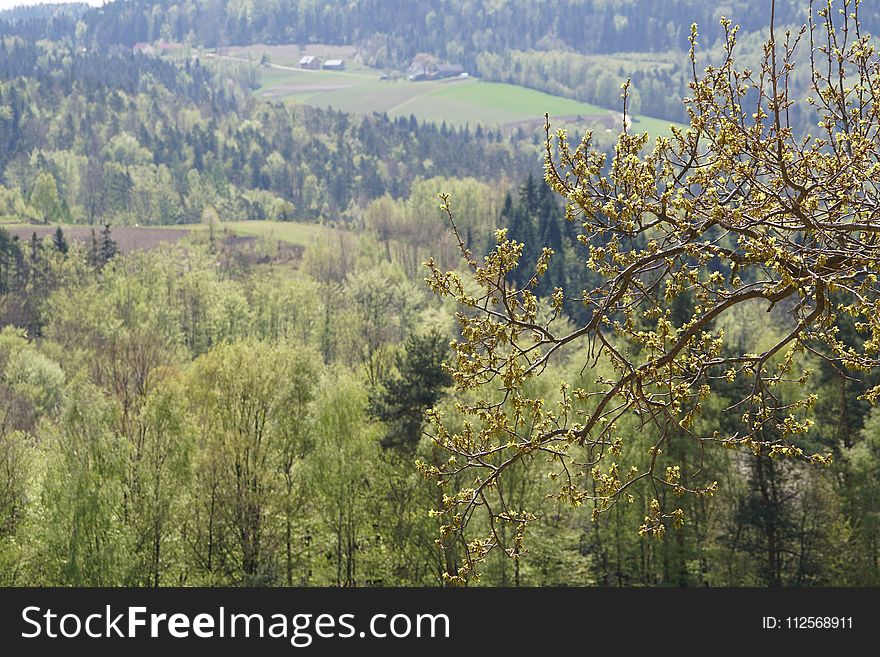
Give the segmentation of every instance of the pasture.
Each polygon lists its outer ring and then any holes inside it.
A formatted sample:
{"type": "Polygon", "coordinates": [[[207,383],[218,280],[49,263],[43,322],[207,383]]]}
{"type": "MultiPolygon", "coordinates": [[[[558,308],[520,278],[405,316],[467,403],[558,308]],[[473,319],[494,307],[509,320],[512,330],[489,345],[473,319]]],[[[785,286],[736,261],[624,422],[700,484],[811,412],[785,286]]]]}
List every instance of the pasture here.
{"type": "MultiPolygon", "coordinates": [[[[297,46],[254,46],[230,48],[226,56],[241,60],[259,61],[264,53],[270,57],[272,65],[261,67],[261,86],[256,92],[259,97],[284,100],[357,113],[386,113],[391,117],[415,115],[419,120],[458,126],[482,124],[487,127],[510,127],[542,124],[545,111],[559,123],[594,124],[609,130],[620,130],[622,117],[620,112],[511,84],[486,82],[472,77],[412,82],[397,73],[382,79],[382,72],[360,64],[352,47],[338,47],[314,45],[301,49],[297,46]],[[341,57],[346,60],[347,71],[302,70],[295,66],[303,54],[315,55],[320,58],[341,57]]],[[[657,135],[669,134],[669,122],[640,115],[632,121],[635,129],[657,135]]]]}
{"type": "MultiPolygon", "coordinates": [[[[289,245],[305,248],[312,244],[316,239],[337,229],[317,224],[294,222],[257,221],[234,221],[221,223],[217,233],[222,237],[230,236],[254,238],[270,238],[289,245]]],[[[111,226],[111,235],[122,253],[138,250],[147,250],[165,243],[176,243],[192,235],[205,235],[208,229],[202,224],[184,224],[171,226],[111,226]]],[[[41,239],[55,234],[58,224],[49,225],[6,222],[0,226],[23,241],[29,240],[34,232],[41,239]]],[[[90,242],[93,228],[98,240],[104,227],[73,224],[63,224],[62,229],[68,241],[90,242]]]]}
{"type": "MultiPolygon", "coordinates": [[[[294,222],[264,221],[254,220],[250,221],[241,221],[225,222],[221,224],[221,230],[226,229],[238,236],[257,237],[267,237],[295,246],[308,247],[317,239],[337,229],[318,224],[294,222]]],[[[204,226],[198,225],[185,225],[180,227],[185,230],[204,230],[204,226]]]]}

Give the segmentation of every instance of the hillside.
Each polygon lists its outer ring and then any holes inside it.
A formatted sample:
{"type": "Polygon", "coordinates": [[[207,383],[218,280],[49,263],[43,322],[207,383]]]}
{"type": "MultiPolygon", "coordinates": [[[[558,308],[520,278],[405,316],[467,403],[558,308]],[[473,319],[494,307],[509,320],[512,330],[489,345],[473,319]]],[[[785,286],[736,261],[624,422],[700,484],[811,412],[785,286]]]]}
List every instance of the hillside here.
{"type": "MultiPolygon", "coordinates": [[[[303,49],[295,45],[257,45],[223,48],[223,54],[208,53],[207,57],[243,62],[260,62],[258,97],[269,99],[290,99],[317,107],[328,107],[346,112],[386,114],[392,118],[414,116],[421,121],[450,124],[457,127],[482,125],[486,128],[504,127],[508,131],[520,126],[532,130],[543,122],[544,112],[549,113],[557,125],[615,131],[622,128],[620,108],[608,109],[516,85],[478,80],[472,76],[414,82],[406,79],[405,71],[386,71],[363,65],[364,55],[352,47],[341,48],[318,43],[303,49]],[[314,53],[320,60],[345,55],[346,71],[307,70],[296,65],[302,55],[314,53]]],[[[668,121],[638,115],[631,118],[637,127],[656,134],[668,134],[668,121]]]]}
{"type": "MultiPolygon", "coordinates": [[[[880,190],[880,56],[865,32],[880,29],[880,3],[840,4],[794,47],[809,0],[778,0],[771,44],[767,2],[679,0],[116,0],[101,8],[43,8],[0,14],[0,587],[174,588],[181,601],[198,587],[290,587],[294,612],[305,587],[502,588],[511,601],[523,587],[601,587],[597,601],[654,643],[691,623],[686,608],[652,597],[676,622],[654,629],[650,611],[632,621],[607,588],[880,586],[880,190]],[[691,60],[689,34],[700,23],[691,60]]],[[[611,637],[586,602],[575,625],[560,629],[555,604],[513,604],[496,628],[478,610],[466,619],[485,638],[546,635],[543,652],[611,637]]],[[[733,617],[700,593],[698,605],[729,633],[799,611],[748,604],[733,617]]],[[[804,597],[806,613],[842,619],[843,609],[818,607],[804,597]]],[[[439,591],[437,609],[466,613],[439,591]]],[[[448,654],[499,653],[455,645],[448,654]]],[[[241,614],[249,632],[260,620],[241,614]]]]}

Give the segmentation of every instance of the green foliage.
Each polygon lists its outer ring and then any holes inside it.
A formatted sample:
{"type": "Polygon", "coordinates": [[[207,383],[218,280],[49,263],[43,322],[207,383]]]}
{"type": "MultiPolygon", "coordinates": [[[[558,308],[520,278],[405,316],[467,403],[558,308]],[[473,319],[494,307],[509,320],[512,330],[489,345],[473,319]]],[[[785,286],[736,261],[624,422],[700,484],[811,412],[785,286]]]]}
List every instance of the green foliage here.
{"type": "MultiPolygon", "coordinates": [[[[221,265],[225,256],[196,245],[117,256],[98,273],[87,266],[87,253],[75,243],[50,280],[54,289],[44,310],[45,336],[34,342],[9,327],[0,336],[0,495],[0,560],[5,584],[239,585],[436,585],[462,565],[464,554],[435,545],[441,521],[427,512],[444,507],[442,491],[415,471],[413,460],[441,468],[451,455],[421,435],[423,410],[436,407],[457,432],[465,429],[457,406],[474,401],[473,392],[449,397],[444,370],[449,308],[407,284],[397,265],[383,264],[374,240],[348,240],[346,258],[330,242],[313,253],[339,261],[298,271],[273,263],[230,269],[221,265]],[[369,349],[381,366],[376,388],[369,384],[369,349]],[[407,321],[399,322],[399,296],[413,296],[407,321]]],[[[779,580],[788,585],[854,582],[875,577],[876,538],[871,527],[872,473],[869,424],[863,441],[856,427],[853,448],[844,451],[844,487],[838,470],[813,471],[774,461],[772,479],[765,462],[762,471],[781,496],[770,523],[754,457],[726,451],[702,456],[698,447],[675,439],[661,463],[698,463],[728,494],[711,498],[672,497],[688,518],[682,529],[650,542],[630,530],[650,512],[651,489],[632,488],[633,499],[591,523],[547,496],[540,458],[517,465],[499,489],[510,504],[536,512],[515,560],[499,554],[486,561],[481,585],[622,585],[770,583],[769,554],[778,555],[779,580]]],[[[583,372],[584,351],[565,347],[562,360],[529,385],[528,394],[554,400],[559,378],[586,390],[601,390],[595,381],[614,374],[604,358],[583,372]]],[[[764,309],[755,307],[727,320],[732,341],[759,350],[773,341],[764,309]]],[[[739,393],[735,387],[706,402],[695,430],[723,428],[732,421],[725,409],[739,393]]],[[[643,454],[659,437],[631,419],[620,426],[626,442],[620,460],[643,454]]],[[[836,445],[838,412],[831,405],[815,439],[836,445]]],[[[498,524],[496,531],[515,548],[517,529],[498,524]]]]}
{"type": "MultiPolygon", "coordinates": [[[[687,93],[687,82],[684,53],[679,51],[646,54],[636,53],[618,53],[611,55],[585,55],[568,51],[525,51],[514,49],[500,53],[482,52],[476,56],[476,71],[486,79],[520,85],[616,110],[620,109],[619,86],[623,80],[632,79],[636,98],[630,108],[633,115],[644,113],[667,119],[666,123],[683,121],[685,117],[680,101],[687,93]]],[[[552,111],[548,106],[545,110],[553,116],[563,116],[572,112],[552,111]]],[[[602,112],[594,110],[593,115],[602,116],[602,112]]]]}
{"type": "Polygon", "coordinates": [[[44,542],[37,566],[41,582],[60,585],[95,586],[127,583],[129,575],[128,569],[130,548],[124,532],[124,485],[128,446],[112,429],[118,409],[97,387],[78,377],[68,386],[64,397],[61,426],[44,432],[41,449],[46,465],[46,474],[42,481],[41,508],[38,513],[39,533],[44,542]]]}
{"type": "MultiPolygon", "coordinates": [[[[739,112],[718,72],[695,84],[691,131],[678,131],[651,150],[635,121],[607,159],[608,134],[601,129],[576,150],[563,134],[548,146],[548,186],[528,175],[538,143],[492,130],[419,124],[415,117],[358,116],[249,98],[260,67],[208,57],[199,45],[254,40],[347,40],[357,26],[360,54],[368,63],[402,67],[420,49],[490,76],[616,107],[621,76],[632,75],[626,103],[668,115],[682,86],[682,17],[703,19],[709,42],[731,27],[706,23],[716,7],[687,0],[649,7],[637,2],[494,3],[450,2],[442,13],[429,3],[222,2],[210,21],[186,3],[114,3],[77,24],[56,21],[53,42],[40,20],[0,28],[0,221],[17,223],[20,238],[0,229],[0,585],[431,585],[465,581],[488,586],[827,585],[878,583],[880,555],[878,416],[869,411],[876,371],[872,198],[861,193],[876,167],[873,122],[848,132],[827,112],[855,91],[824,90],[826,141],[814,151],[793,140],[806,114],[790,106],[791,131],[739,112]],[[184,223],[205,227],[180,245],[133,251],[115,225],[184,223]],[[20,222],[61,220],[95,225],[90,245],[61,229],[41,240],[20,222]],[[180,57],[131,55],[129,44],[159,38],[188,42],[180,57]],[[434,298],[417,282],[430,254],[434,289],[452,298],[434,298]],[[823,331],[797,333],[820,308],[823,331]],[[651,53],[625,53],[634,34],[651,53]],[[423,435],[427,410],[437,439],[423,435]]],[[[468,102],[519,102],[518,92],[486,98],[490,84],[474,82],[437,91],[435,113],[468,102]]],[[[762,67],[762,38],[740,36],[747,66],[762,67]]],[[[760,9],[735,0],[747,30],[763,25],[760,9]]],[[[791,19],[797,3],[777,2],[782,21],[791,19]]],[[[810,77],[791,72],[792,98],[810,77]]],[[[725,61],[729,38],[712,50],[725,61]]]]}
{"type": "Polygon", "coordinates": [[[63,254],[67,254],[69,247],[62,229],[59,225],[53,237],[53,244],[55,248],[59,253],[63,254]]]}
{"type": "MultiPolygon", "coordinates": [[[[565,219],[580,224],[576,238],[587,252],[585,267],[599,276],[594,287],[554,287],[549,314],[542,309],[540,284],[558,253],[546,241],[531,251],[505,229],[496,231],[496,245],[480,262],[468,247],[450,209],[449,196],[440,194],[466,265],[465,277],[430,260],[427,284],[436,294],[457,301],[461,338],[453,342],[452,372],[457,392],[476,397],[456,407],[469,421],[449,425],[440,412],[432,413],[434,440],[453,455],[442,466],[420,463],[423,473],[448,491],[441,509],[440,543],[465,553],[464,563],[446,576],[451,583],[465,584],[495,550],[519,560],[527,527],[541,516],[503,494],[504,481],[543,458],[552,487],[547,494],[573,508],[592,506],[592,523],[620,505],[637,501],[634,491],[646,486],[653,494],[643,512],[639,535],[660,538],[692,521],[677,497],[712,498],[720,486],[705,469],[703,452],[716,444],[751,456],[749,486],[734,522],[749,548],[768,557],[759,576],[767,584],[819,582],[825,556],[835,554],[834,543],[811,525],[834,515],[835,495],[818,484],[797,498],[805,519],[796,524],[786,491],[797,473],[774,461],[786,457],[803,464],[832,465],[831,441],[811,438],[818,395],[811,390],[814,357],[841,376],[844,369],[864,375],[880,367],[874,338],[880,333],[874,308],[878,294],[873,226],[867,216],[874,203],[861,196],[880,152],[877,133],[855,117],[874,113],[874,100],[848,85],[854,79],[871,88],[877,84],[877,52],[866,35],[849,44],[838,35],[860,26],[857,2],[852,12],[818,8],[798,34],[822,32],[837,51],[814,48],[806,68],[818,96],[799,103],[816,109],[821,139],[797,138],[788,108],[799,104],[790,85],[801,38],[789,33],[779,42],[772,23],[757,74],[736,64],[738,28],[722,18],[725,56],[721,66],[698,73],[696,24],[691,29],[692,97],[684,102],[692,125],[648,149],[648,134],[621,133],[609,168],[589,133],[573,148],[564,129],[552,134],[546,120],[545,179],[566,201],[565,219]],[[722,323],[738,308],[753,308],[757,302],[769,311],[784,303],[790,316],[757,352],[726,342],[722,323]],[[614,372],[586,388],[563,381],[551,399],[529,388],[558,359],[561,348],[580,344],[588,363],[608,362],[614,372]],[[721,391],[738,417],[706,426],[699,422],[709,400],[721,391]],[[635,452],[623,452],[630,421],[656,442],[635,452]],[[556,324],[568,298],[587,309],[577,328],[556,324]],[[784,563],[794,544],[800,546],[795,572],[784,563]],[[858,189],[858,209],[850,209],[852,189],[858,189]],[[699,446],[697,459],[680,442],[699,446]]],[[[534,235],[535,226],[506,203],[517,227],[534,235]]],[[[873,405],[880,395],[876,384],[859,396],[873,405]]],[[[621,87],[626,112],[630,82],[621,87]]],[[[674,576],[687,580],[685,567],[674,576]]]]}
{"type": "Polygon", "coordinates": [[[340,221],[340,215],[387,193],[400,198],[418,178],[441,175],[492,180],[504,175],[517,176],[534,166],[534,146],[462,127],[450,130],[446,125],[420,124],[409,115],[392,119],[385,115],[352,116],[337,111],[266,102],[252,102],[247,89],[236,86],[233,79],[198,59],[177,64],[156,58],[137,58],[116,50],[110,54],[43,39],[36,43],[12,36],[0,52],[0,109],[9,108],[8,119],[0,119],[0,143],[5,144],[0,163],[4,184],[0,214],[46,222],[158,225],[200,222],[204,209],[211,207],[226,219],[340,221]]]}
{"type": "Polygon", "coordinates": [[[309,472],[310,489],[314,492],[323,528],[329,533],[326,541],[327,561],[322,577],[337,586],[353,586],[370,577],[369,563],[380,546],[380,534],[374,526],[370,511],[371,490],[378,486],[377,476],[379,427],[367,420],[367,396],[363,384],[347,373],[332,373],[324,381],[316,400],[315,433],[316,437],[315,454],[309,472]]]}
{"type": "Polygon", "coordinates": [[[377,266],[351,273],[347,276],[345,289],[350,302],[354,322],[351,326],[359,332],[358,339],[352,341],[360,348],[355,352],[365,367],[370,385],[375,387],[385,374],[390,364],[388,345],[400,342],[408,326],[413,321],[419,300],[412,284],[408,281],[400,268],[388,263],[381,263],[377,266]]]}
{"type": "Polygon", "coordinates": [[[135,563],[133,579],[140,586],[159,586],[164,583],[183,583],[185,576],[182,566],[185,551],[175,527],[180,518],[186,514],[187,491],[192,482],[191,463],[195,449],[195,431],[187,403],[187,391],[178,373],[157,368],[151,375],[150,387],[137,418],[128,477],[130,514],[129,521],[133,537],[132,559],[135,563]]]}
{"type": "Polygon", "coordinates": [[[387,425],[388,429],[381,442],[384,447],[394,447],[410,453],[420,440],[426,411],[434,407],[446,388],[452,385],[451,377],[442,366],[448,355],[447,339],[444,335],[433,332],[426,335],[410,335],[404,344],[403,352],[396,357],[396,372],[382,377],[379,391],[371,401],[372,412],[387,425]]]}
{"type": "Polygon", "coordinates": [[[876,557],[880,551],[880,483],[880,414],[875,409],[869,416],[862,433],[862,441],[845,452],[845,456],[850,479],[849,484],[844,492],[851,516],[855,519],[854,526],[854,541],[859,549],[849,553],[855,555],[858,584],[875,585],[880,579],[880,566],[876,557]]]}
{"type": "MultiPolygon", "coordinates": [[[[208,534],[197,533],[193,538],[206,578],[230,577],[237,582],[250,585],[273,583],[279,579],[279,524],[271,519],[280,514],[292,521],[292,499],[297,463],[307,451],[306,417],[317,369],[312,354],[280,345],[251,341],[242,341],[216,347],[196,360],[189,375],[187,390],[192,400],[194,416],[198,419],[200,456],[196,469],[197,489],[201,492],[195,500],[196,524],[202,513],[207,514],[208,534]]],[[[287,571],[288,584],[293,572],[287,571]]]]}
{"type": "Polygon", "coordinates": [[[48,172],[42,172],[37,178],[31,197],[31,203],[38,213],[44,223],[59,221],[63,218],[62,208],[54,176],[48,172]]]}

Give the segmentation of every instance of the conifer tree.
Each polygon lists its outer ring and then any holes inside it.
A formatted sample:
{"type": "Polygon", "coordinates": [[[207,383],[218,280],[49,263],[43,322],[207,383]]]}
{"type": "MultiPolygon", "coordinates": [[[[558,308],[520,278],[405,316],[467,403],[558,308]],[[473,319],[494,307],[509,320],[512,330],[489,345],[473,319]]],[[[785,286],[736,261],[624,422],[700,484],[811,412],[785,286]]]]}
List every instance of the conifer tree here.
{"type": "Polygon", "coordinates": [[[54,234],[53,240],[53,244],[56,250],[60,253],[65,255],[68,253],[69,247],[62,229],[61,226],[58,226],[54,234]]]}

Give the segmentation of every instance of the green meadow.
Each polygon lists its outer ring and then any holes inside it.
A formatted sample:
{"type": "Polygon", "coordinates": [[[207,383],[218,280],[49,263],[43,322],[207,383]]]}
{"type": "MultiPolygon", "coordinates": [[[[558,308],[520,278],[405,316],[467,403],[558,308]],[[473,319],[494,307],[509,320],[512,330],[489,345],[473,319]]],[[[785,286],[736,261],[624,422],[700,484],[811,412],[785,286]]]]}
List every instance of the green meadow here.
{"type": "MultiPolygon", "coordinates": [[[[419,120],[460,126],[481,124],[487,127],[499,127],[542,123],[545,111],[553,118],[582,123],[596,123],[610,129],[620,129],[621,113],[593,105],[510,84],[485,82],[475,78],[412,82],[405,79],[380,79],[379,71],[358,66],[346,71],[307,71],[274,64],[262,69],[259,96],[270,99],[283,99],[319,107],[330,107],[341,111],[363,113],[386,113],[392,117],[415,115],[419,120]]],[[[645,116],[637,116],[633,122],[636,129],[656,135],[669,133],[669,122],[645,116]]]]}

